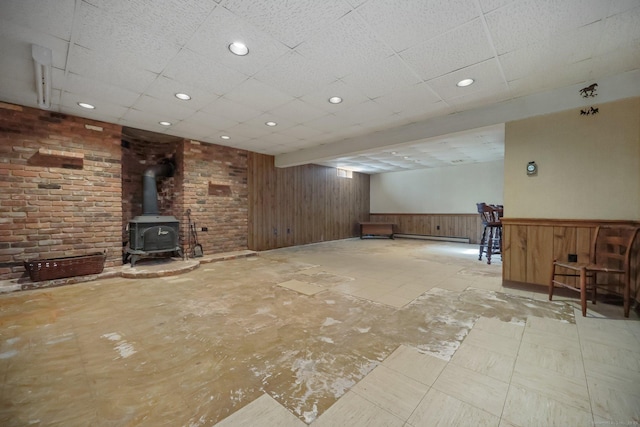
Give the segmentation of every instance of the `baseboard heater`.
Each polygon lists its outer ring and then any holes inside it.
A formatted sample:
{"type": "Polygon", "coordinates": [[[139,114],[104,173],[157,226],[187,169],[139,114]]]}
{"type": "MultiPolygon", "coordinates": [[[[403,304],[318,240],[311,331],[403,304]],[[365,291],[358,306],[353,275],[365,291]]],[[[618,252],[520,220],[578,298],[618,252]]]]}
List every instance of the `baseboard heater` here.
{"type": "Polygon", "coordinates": [[[470,244],[470,238],[457,237],[441,236],[425,235],[409,234],[405,234],[395,233],[394,236],[396,238],[401,238],[418,239],[425,240],[442,241],[459,243],[463,243],[470,244]]]}

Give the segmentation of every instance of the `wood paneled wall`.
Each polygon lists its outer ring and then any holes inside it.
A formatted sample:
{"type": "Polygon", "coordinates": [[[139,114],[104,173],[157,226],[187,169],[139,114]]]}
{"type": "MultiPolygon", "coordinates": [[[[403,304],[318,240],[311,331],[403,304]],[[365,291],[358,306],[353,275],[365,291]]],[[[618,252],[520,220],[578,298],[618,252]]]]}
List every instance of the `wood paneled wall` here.
{"type": "Polygon", "coordinates": [[[389,222],[397,224],[396,233],[403,234],[469,238],[471,243],[478,243],[482,232],[482,223],[478,214],[401,214],[379,213],[370,213],[370,221],[375,222],[389,222]]]}
{"type": "Polygon", "coordinates": [[[252,250],[263,250],[359,236],[358,222],[369,220],[369,175],[354,173],[351,179],[338,177],[336,169],[317,165],[308,165],[277,169],[274,165],[274,157],[250,152],[248,159],[249,224],[248,248],[252,250]]]}
{"type": "MultiPolygon", "coordinates": [[[[636,221],[563,220],[539,219],[525,219],[503,218],[503,280],[548,286],[550,278],[553,259],[568,260],[568,254],[577,254],[579,263],[588,261],[591,243],[598,225],[615,224],[626,224],[640,226],[640,222],[636,221]]],[[[636,299],[640,299],[640,239],[637,239],[634,251],[632,255],[632,283],[635,283],[635,291],[636,299]]]]}

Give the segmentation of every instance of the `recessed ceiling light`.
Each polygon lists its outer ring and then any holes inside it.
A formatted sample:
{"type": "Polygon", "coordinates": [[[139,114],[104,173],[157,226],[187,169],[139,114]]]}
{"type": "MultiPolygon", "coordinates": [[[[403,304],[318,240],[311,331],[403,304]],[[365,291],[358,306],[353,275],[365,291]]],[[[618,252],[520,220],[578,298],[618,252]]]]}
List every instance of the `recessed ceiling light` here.
{"type": "Polygon", "coordinates": [[[470,85],[474,83],[474,79],[468,78],[467,78],[460,81],[456,84],[459,87],[465,87],[470,85]]]}
{"type": "Polygon", "coordinates": [[[342,102],[343,100],[342,98],[337,96],[330,97],[328,101],[333,104],[338,104],[342,102]]]}
{"type": "Polygon", "coordinates": [[[170,122],[166,121],[162,121],[158,122],[160,125],[165,126],[170,126],[171,124],[170,122]]]}
{"type": "Polygon", "coordinates": [[[76,104],[83,108],[88,109],[95,109],[95,106],[91,104],[83,102],[79,102],[76,104]]]}
{"type": "Polygon", "coordinates": [[[271,127],[278,125],[277,124],[277,123],[272,121],[269,121],[264,124],[271,127]]]}
{"type": "Polygon", "coordinates": [[[410,157],[408,156],[404,156],[404,159],[410,159],[410,157]]]}
{"type": "Polygon", "coordinates": [[[249,51],[248,47],[244,44],[240,42],[233,42],[228,47],[230,51],[234,54],[239,56],[243,56],[247,55],[249,51]]]}
{"type": "Polygon", "coordinates": [[[191,96],[185,93],[177,93],[176,92],[175,97],[181,100],[190,100],[191,98],[191,96]]]}
{"type": "Polygon", "coordinates": [[[398,153],[396,151],[392,151],[391,153],[392,155],[396,155],[398,153]]]}
{"type": "Polygon", "coordinates": [[[219,137],[224,140],[229,140],[230,138],[230,137],[226,135],[223,135],[219,137]]]}

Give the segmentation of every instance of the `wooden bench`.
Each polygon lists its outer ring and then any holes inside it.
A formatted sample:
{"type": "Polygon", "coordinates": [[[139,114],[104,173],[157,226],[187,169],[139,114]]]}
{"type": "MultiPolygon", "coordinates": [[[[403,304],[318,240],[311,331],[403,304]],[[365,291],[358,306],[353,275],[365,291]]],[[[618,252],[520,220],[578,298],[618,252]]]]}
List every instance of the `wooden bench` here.
{"type": "Polygon", "coordinates": [[[386,236],[392,239],[394,238],[394,223],[372,222],[360,222],[360,238],[362,239],[366,236],[386,236]]]}

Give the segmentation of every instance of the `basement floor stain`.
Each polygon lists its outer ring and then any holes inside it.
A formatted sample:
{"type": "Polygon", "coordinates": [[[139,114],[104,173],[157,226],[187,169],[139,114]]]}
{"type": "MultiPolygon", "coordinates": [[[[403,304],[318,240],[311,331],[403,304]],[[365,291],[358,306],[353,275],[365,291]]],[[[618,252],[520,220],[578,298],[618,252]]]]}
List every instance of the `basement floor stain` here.
{"type": "Polygon", "coordinates": [[[477,260],[477,246],[405,240],[348,240],[264,252],[256,257],[226,261],[207,265],[182,275],[150,279],[115,278],[63,287],[0,295],[0,424],[4,426],[43,425],[80,426],[211,426],[266,393],[307,424],[316,419],[402,344],[448,361],[481,315],[523,325],[529,316],[546,317],[574,323],[573,308],[563,302],[552,303],[503,292],[500,261],[490,266],[477,260]]]}

